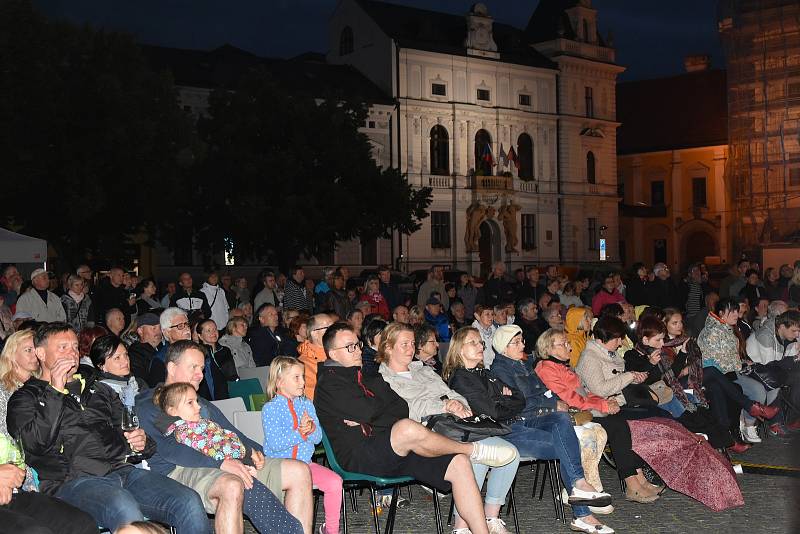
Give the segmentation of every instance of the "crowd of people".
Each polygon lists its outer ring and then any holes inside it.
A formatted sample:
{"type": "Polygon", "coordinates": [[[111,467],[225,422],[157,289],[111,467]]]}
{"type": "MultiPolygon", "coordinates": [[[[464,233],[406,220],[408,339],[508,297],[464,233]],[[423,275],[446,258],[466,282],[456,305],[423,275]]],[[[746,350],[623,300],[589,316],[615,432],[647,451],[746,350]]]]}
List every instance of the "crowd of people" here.
{"type": "MultiPolygon", "coordinates": [[[[596,517],[615,511],[598,475],[601,453],[609,445],[628,501],[654,503],[664,489],[634,450],[629,422],[656,417],[673,419],[720,451],[741,454],[762,441],[759,425],[774,436],[800,430],[800,354],[800,262],[762,271],[757,264],[742,259],[717,286],[704,264],[691,265],[683,276],[673,275],[665,264],[635,264],[629,272],[573,273],[554,265],[507,271],[499,261],[483,280],[465,273],[448,282],[440,265],[429,268],[427,279],[411,293],[395,284],[388,266],[356,285],[346,266],[325,268],[316,282],[297,266],[284,274],[264,270],[251,287],[247,279],[210,271],[198,289],[190,272],[161,284],[114,267],[101,278],[86,264],[60,277],[38,268],[24,280],[15,265],[4,265],[0,281],[0,438],[25,461],[0,465],[0,521],[36,532],[96,532],[97,525],[122,532],[159,532],[157,522],[187,533],[240,532],[246,516],[259,532],[312,533],[312,485],[324,493],[325,520],[318,533],[339,533],[342,479],[313,456],[324,430],[340,465],[349,470],[379,476],[410,476],[429,488],[452,493],[455,505],[454,534],[508,534],[500,514],[522,459],[557,460],[564,485],[563,504],[572,508],[572,530],[596,534],[615,532],[596,517]],[[229,398],[228,384],[239,379],[239,369],[269,365],[268,401],[262,410],[265,443],[253,443],[212,402],[229,398]],[[496,433],[473,441],[452,441],[436,426],[477,417],[497,422],[496,433]],[[135,413],[141,428],[124,424],[135,413]]],[[[391,492],[380,494],[383,505],[392,501],[391,492]]]]}

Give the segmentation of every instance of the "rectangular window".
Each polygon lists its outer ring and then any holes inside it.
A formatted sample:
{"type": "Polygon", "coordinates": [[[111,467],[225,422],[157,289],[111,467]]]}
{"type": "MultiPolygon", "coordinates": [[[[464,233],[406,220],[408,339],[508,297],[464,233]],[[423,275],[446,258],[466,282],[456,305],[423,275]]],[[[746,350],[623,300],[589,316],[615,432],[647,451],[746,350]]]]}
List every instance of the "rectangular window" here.
{"type": "Polygon", "coordinates": [[[800,186],[800,168],[789,168],[789,186],[796,187],[800,186]]]}
{"type": "Polygon", "coordinates": [[[446,96],[446,84],[434,83],[431,86],[431,91],[432,95],[439,96],[446,96]]]}
{"type": "Polygon", "coordinates": [[[377,256],[377,241],[374,237],[370,239],[361,239],[361,261],[362,265],[375,265],[378,263],[377,256]]]}
{"type": "Polygon", "coordinates": [[[521,224],[522,246],[523,250],[532,250],[536,249],[536,235],[535,214],[521,214],[521,224]]]}
{"type": "Polygon", "coordinates": [[[789,83],[788,86],[787,90],[788,96],[792,97],[796,97],[800,96],[800,83],[789,83]]]}
{"type": "Polygon", "coordinates": [[[651,206],[662,206],[665,204],[664,191],[664,181],[660,180],[651,182],[651,206]]]}
{"type": "Polygon", "coordinates": [[[706,180],[706,178],[692,178],[692,189],[693,207],[707,207],[706,180]]]}
{"type": "Polygon", "coordinates": [[[477,89],[477,100],[482,101],[490,101],[490,91],[485,89],[477,89]]]}
{"type": "Polygon", "coordinates": [[[451,248],[450,231],[450,212],[442,211],[431,211],[431,247],[440,249],[443,248],[451,248]]]}
{"type": "Polygon", "coordinates": [[[530,106],[531,104],[531,96],[527,94],[520,94],[519,97],[519,105],[524,106],[530,106]]]}
{"type": "Polygon", "coordinates": [[[587,218],[588,236],[588,250],[594,251],[599,249],[599,242],[597,222],[597,218],[587,218]]]}
{"type": "Polygon", "coordinates": [[[373,129],[376,127],[376,122],[374,121],[368,121],[368,128],[373,129]]]}
{"type": "Polygon", "coordinates": [[[585,87],[585,98],[586,116],[590,118],[594,116],[593,109],[593,91],[592,87],[585,87]]]}

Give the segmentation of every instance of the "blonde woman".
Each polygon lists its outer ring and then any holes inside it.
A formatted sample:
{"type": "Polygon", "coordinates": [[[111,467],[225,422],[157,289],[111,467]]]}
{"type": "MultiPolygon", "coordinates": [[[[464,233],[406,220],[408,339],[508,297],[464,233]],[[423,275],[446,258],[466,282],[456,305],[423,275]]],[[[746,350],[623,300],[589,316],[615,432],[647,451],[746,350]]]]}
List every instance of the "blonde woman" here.
{"type": "Polygon", "coordinates": [[[325,521],[318,531],[322,534],[339,534],[339,514],[342,501],[342,478],[329,469],[311,461],[316,446],[322,439],[322,430],[313,403],[304,396],[304,365],[295,358],[278,355],[271,363],[266,395],[271,400],[262,407],[262,421],[265,437],[263,449],[265,455],[274,458],[287,458],[300,460],[309,465],[313,484],[323,492],[325,521]]]}
{"type": "Polygon", "coordinates": [[[524,348],[521,328],[516,325],[505,325],[498,328],[493,337],[492,346],[496,354],[492,370],[487,372],[483,365],[484,342],[476,328],[461,328],[451,340],[442,375],[448,382],[449,387],[464,397],[474,413],[485,414],[510,426],[512,431],[503,438],[514,445],[522,457],[560,460],[560,468],[575,519],[570,526],[571,530],[595,534],[613,534],[614,530],[598,521],[587,506],[603,507],[611,504],[611,495],[597,491],[585,478],[581,460],[580,445],[564,405],[544,396],[544,389],[535,387],[540,381],[523,360],[524,348]],[[532,392],[534,388],[541,391],[541,395],[532,392]],[[527,396],[519,386],[532,394],[527,396]]]}

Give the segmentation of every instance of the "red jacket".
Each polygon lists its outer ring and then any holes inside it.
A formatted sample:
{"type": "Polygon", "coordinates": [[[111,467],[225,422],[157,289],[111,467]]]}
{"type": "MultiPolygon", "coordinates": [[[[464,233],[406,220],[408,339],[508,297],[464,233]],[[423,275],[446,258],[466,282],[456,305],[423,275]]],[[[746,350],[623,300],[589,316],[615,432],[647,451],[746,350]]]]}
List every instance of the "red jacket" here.
{"type": "Polygon", "coordinates": [[[390,311],[387,303],[382,294],[379,292],[370,295],[366,294],[362,294],[359,300],[368,302],[371,306],[370,313],[377,313],[381,315],[385,321],[390,321],[390,311]]]}
{"type": "Polygon", "coordinates": [[[580,379],[573,369],[568,366],[568,361],[564,364],[549,360],[540,360],[536,367],[535,371],[545,385],[555,394],[570,407],[586,410],[593,410],[604,413],[608,413],[608,401],[602,397],[586,391],[581,384],[580,379]]]}
{"type": "Polygon", "coordinates": [[[608,293],[605,289],[601,289],[592,299],[592,311],[595,317],[599,316],[603,306],[608,304],[625,302],[625,297],[615,288],[612,293],[608,293]]]}

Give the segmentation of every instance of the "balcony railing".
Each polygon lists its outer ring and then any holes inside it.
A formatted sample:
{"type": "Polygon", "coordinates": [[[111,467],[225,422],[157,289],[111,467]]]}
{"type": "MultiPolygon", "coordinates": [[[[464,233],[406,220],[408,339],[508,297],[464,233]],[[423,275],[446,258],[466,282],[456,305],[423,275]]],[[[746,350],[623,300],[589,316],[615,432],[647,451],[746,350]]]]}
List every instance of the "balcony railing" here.
{"type": "Polygon", "coordinates": [[[497,176],[474,176],[473,179],[474,188],[477,190],[513,190],[513,177],[497,176]]]}

